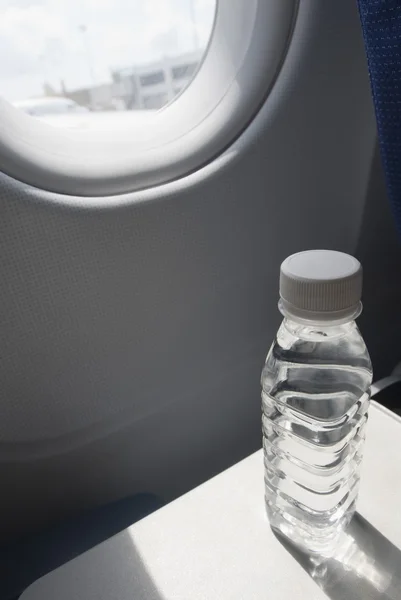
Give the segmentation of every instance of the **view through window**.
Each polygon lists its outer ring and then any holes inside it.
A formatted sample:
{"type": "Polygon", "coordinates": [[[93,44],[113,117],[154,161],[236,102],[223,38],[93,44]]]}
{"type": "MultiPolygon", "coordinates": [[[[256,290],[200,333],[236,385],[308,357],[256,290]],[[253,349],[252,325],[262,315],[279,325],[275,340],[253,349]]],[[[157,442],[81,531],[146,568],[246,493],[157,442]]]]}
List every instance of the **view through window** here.
{"type": "Polygon", "coordinates": [[[206,49],[212,30],[216,0],[0,0],[0,92],[2,96],[27,113],[42,118],[56,119],[61,115],[101,113],[109,112],[157,110],[169,102],[186,87],[194,75],[206,49]]]}

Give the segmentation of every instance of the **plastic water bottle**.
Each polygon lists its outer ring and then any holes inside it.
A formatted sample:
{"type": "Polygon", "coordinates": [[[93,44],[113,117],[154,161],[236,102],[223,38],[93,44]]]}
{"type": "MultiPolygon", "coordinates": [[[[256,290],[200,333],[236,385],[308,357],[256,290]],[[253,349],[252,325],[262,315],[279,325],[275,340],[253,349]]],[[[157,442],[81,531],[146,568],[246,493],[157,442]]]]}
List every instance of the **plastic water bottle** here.
{"type": "Polygon", "coordinates": [[[315,250],[296,254],[286,259],[281,266],[279,307],[284,319],[267,357],[262,374],[262,410],[266,508],[270,524],[296,544],[313,552],[320,552],[330,548],[351,519],[356,506],[372,376],[371,360],[355,321],[361,310],[362,269],[360,263],[353,257],[343,253],[325,250],[315,250]]]}

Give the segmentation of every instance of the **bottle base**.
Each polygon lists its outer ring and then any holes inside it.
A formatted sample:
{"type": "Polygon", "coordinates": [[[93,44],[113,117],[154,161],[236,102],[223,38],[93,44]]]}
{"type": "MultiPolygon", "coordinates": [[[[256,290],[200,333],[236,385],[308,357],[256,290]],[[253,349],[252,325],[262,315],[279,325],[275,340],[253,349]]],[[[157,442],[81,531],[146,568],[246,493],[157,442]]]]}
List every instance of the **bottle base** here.
{"type": "Polygon", "coordinates": [[[279,536],[284,536],[290,543],[298,548],[311,554],[330,555],[335,548],[343,532],[349,524],[355,511],[355,503],[352,504],[345,513],[333,522],[329,520],[317,520],[309,519],[307,515],[296,517],[289,513],[275,506],[266,498],[266,510],[269,522],[273,530],[277,532],[279,536]]]}

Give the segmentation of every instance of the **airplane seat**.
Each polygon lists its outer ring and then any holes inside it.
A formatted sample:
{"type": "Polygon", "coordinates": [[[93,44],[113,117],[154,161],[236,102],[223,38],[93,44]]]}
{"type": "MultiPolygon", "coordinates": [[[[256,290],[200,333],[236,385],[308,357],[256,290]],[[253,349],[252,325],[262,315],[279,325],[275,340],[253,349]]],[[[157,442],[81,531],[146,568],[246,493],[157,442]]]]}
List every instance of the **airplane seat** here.
{"type": "MultiPolygon", "coordinates": [[[[378,134],[378,147],[375,152],[362,228],[358,248],[365,272],[365,310],[360,323],[366,328],[368,344],[375,368],[375,380],[388,376],[401,359],[401,321],[399,317],[400,295],[400,279],[398,275],[401,271],[400,252],[401,228],[401,139],[399,134],[401,126],[401,114],[399,108],[401,101],[401,65],[398,59],[401,28],[401,6],[396,3],[378,3],[371,0],[358,0],[360,19],[363,33],[378,134]]],[[[392,399],[392,408],[401,409],[401,398],[396,408],[392,399]]]]}

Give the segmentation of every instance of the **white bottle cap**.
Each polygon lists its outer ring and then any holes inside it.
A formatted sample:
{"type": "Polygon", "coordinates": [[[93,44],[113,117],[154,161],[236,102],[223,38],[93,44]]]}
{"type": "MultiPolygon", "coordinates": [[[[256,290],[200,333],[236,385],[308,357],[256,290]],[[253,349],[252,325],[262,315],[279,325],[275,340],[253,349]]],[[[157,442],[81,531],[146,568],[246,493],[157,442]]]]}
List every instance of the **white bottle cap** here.
{"type": "Polygon", "coordinates": [[[347,321],[355,318],[361,313],[362,267],[358,260],[347,254],[340,252],[328,250],[312,250],[298,253],[287,258],[281,265],[280,280],[280,310],[286,316],[293,317],[297,320],[318,322],[337,321],[347,321]]]}

